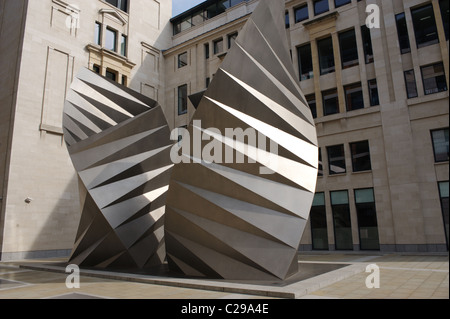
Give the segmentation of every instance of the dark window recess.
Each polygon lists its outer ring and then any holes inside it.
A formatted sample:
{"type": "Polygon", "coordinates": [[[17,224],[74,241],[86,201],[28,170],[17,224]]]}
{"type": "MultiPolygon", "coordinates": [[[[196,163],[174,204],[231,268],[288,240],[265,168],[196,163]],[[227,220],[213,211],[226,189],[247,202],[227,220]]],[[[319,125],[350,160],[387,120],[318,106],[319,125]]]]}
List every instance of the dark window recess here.
{"type": "Polygon", "coordinates": [[[234,43],[237,37],[238,37],[238,33],[234,33],[230,35],[228,35],[228,49],[230,49],[234,43]]]}
{"type": "Polygon", "coordinates": [[[285,15],[285,26],[287,30],[290,26],[289,12],[286,12],[285,15]]]}
{"type": "Polygon", "coordinates": [[[187,113],[187,96],[188,98],[187,89],[187,85],[183,85],[179,87],[178,88],[178,115],[182,115],[187,113]]]}
{"type": "Polygon", "coordinates": [[[440,182],[439,185],[439,190],[440,196],[441,206],[443,217],[444,228],[446,237],[447,244],[447,248],[448,250],[449,238],[449,183],[450,182],[446,181],[444,182],[440,182]]]}
{"type": "Polygon", "coordinates": [[[439,63],[428,66],[421,67],[422,77],[425,95],[433,94],[438,92],[447,91],[447,86],[443,63],[439,63]]]}
{"type": "Polygon", "coordinates": [[[123,35],[121,37],[121,41],[120,46],[121,44],[120,51],[121,55],[126,57],[127,55],[127,36],[123,35]]]}
{"type": "Polygon", "coordinates": [[[405,82],[407,94],[408,99],[409,98],[414,98],[418,96],[417,87],[416,85],[415,74],[414,70],[409,70],[404,72],[405,82]]]}
{"type": "Polygon", "coordinates": [[[99,22],[96,22],[95,25],[95,36],[94,43],[98,45],[101,45],[102,26],[99,22]]]}
{"type": "Polygon", "coordinates": [[[311,111],[313,118],[317,118],[317,112],[316,103],[316,99],[315,94],[310,94],[312,95],[308,95],[305,97],[307,101],[308,105],[311,110],[311,111]]]}
{"type": "Polygon", "coordinates": [[[217,40],[213,42],[214,46],[214,54],[218,54],[222,52],[223,52],[223,39],[218,39],[220,40],[217,40]]]}
{"type": "Polygon", "coordinates": [[[346,167],[345,158],[344,145],[335,145],[337,146],[333,146],[327,147],[328,158],[329,168],[329,174],[332,175],[338,174],[342,174],[346,173],[346,167]]]}
{"type": "Polygon", "coordinates": [[[438,37],[437,29],[432,5],[430,4],[425,6],[411,10],[412,17],[414,28],[416,43],[418,48],[438,43],[439,42],[438,37]]]}
{"type": "Polygon", "coordinates": [[[314,199],[310,215],[311,228],[312,240],[312,248],[315,250],[329,250],[328,243],[327,220],[326,218],[325,193],[315,193],[314,199]]]}
{"type": "Polygon", "coordinates": [[[365,61],[366,64],[374,62],[374,58],[373,51],[371,36],[370,30],[366,25],[362,25],[361,29],[363,44],[364,51],[365,61]]]}
{"type": "Polygon", "coordinates": [[[334,229],[335,241],[335,250],[353,250],[353,245],[351,225],[350,208],[349,206],[348,193],[347,191],[336,191],[331,193],[331,202],[332,208],[334,229]]]}
{"type": "Polygon", "coordinates": [[[322,75],[330,73],[335,72],[335,62],[334,58],[332,38],[328,37],[317,42],[319,56],[320,70],[320,74],[322,75]]]}
{"type": "Polygon", "coordinates": [[[449,0],[440,0],[439,2],[442,19],[443,24],[445,33],[446,40],[448,41],[449,37],[449,0]]]}
{"type": "Polygon", "coordinates": [[[322,148],[319,148],[319,159],[318,172],[318,176],[321,177],[323,176],[323,165],[322,152],[322,148]]]}
{"type": "Polygon", "coordinates": [[[350,30],[339,34],[339,38],[341,55],[342,68],[345,69],[359,64],[358,57],[357,47],[355,33],[354,29],[350,30]]]}
{"type": "Polygon", "coordinates": [[[395,16],[398,36],[401,54],[403,54],[407,53],[411,51],[410,46],[409,36],[406,22],[405,13],[400,13],[395,16]]]}
{"type": "Polygon", "coordinates": [[[305,20],[309,18],[308,7],[307,5],[304,5],[300,7],[294,9],[295,21],[295,23],[298,23],[305,20]]]}
{"type": "Polygon", "coordinates": [[[375,106],[379,105],[379,96],[378,92],[377,81],[376,79],[373,79],[368,81],[369,91],[370,102],[370,106],[375,106]]]}
{"type": "Polygon", "coordinates": [[[335,114],[339,113],[339,101],[338,96],[337,89],[333,89],[331,90],[325,91],[322,93],[323,101],[323,112],[324,116],[335,114]]]}
{"type": "Polygon", "coordinates": [[[181,68],[188,65],[188,53],[186,52],[183,53],[178,55],[178,68],[181,68]]]}
{"type": "Polygon", "coordinates": [[[431,132],[433,144],[434,155],[435,161],[436,163],[449,161],[449,129],[447,128],[445,129],[435,130],[431,132]]]}
{"type": "Polygon", "coordinates": [[[344,87],[345,96],[346,100],[346,105],[347,111],[351,111],[364,108],[364,103],[363,94],[362,90],[361,83],[355,83],[357,84],[348,85],[344,87]]]}
{"type": "Polygon", "coordinates": [[[210,47],[208,42],[207,45],[206,43],[204,47],[205,49],[205,59],[209,59],[210,57],[210,47]]]}
{"type": "Polygon", "coordinates": [[[380,250],[379,236],[378,227],[376,207],[374,194],[374,190],[371,188],[369,189],[363,189],[355,190],[355,203],[357,215],[359,232],[360,244],[360,250],[380,250]]]}
{"type": "Polygon", "coordinates": [[[115,82],[117,81],[117,73],[113,71],[107,70],[106,69],[105,77],[115,82]]]}
{"type": "Polygon", "coordinates": [[[93,71],[98,74],[102,73],[100,71],[100,66],[96,65],[93,65],[93,71]]]}
{"type": "Polygon", "coordinates": [[[317,15],[318,15],[325,12],[329,11],[329,5],[328,0],[315,0],[317,1],[313,1],[314,9],[314,14],[317,15]]]}
{"type": "Polygon", "coordinates": [[[351,0],[334,0],[335,6],[337,8],[344,5],[351,3],[351,0]]]}
{"type": "Polygon", "coordinates": [[[308,44],[298,47],[298,53],[300,80],[300,81],[309,79],[313,78],[313,68],[311,50],[311,46],[308,42],[308,44]]]}
{"type": "Polygon", "coordinates": [[[362,141],[361,142],[351,143],[350,146],[352,158],[352,162],[353,172],[357,172],[368,171],[372,170],[371,163],[370,152],[369,141],[362,141]]]}
{"type": "Polygon", "coordinates": [[[128,0],[106,0],[106,2],[116,7],[125,12],[128,12],[128,0]]]}

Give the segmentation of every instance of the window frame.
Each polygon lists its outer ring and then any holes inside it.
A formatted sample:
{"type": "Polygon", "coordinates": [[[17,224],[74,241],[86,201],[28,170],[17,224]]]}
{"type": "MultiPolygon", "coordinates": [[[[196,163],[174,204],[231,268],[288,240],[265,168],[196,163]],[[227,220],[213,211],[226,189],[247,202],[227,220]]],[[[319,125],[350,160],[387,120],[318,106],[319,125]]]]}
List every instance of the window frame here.
{"type": "Polygon", "coordinates": [[[106,29],[105,46],[104,45],[105,49],[106,49],[110,51],[118,53],[117,52],[117,47],[118,31],[108,26],[107,25],[106,29]],[[109,44],[108,41],[108,32],[114,36],[114,45],[112,49],[108,47],[105,47],[109,44]]]}
{"type": "Polygon", "coordinates": [[[406,21],[406,16],[404,12],[395,15],[397,34],[401,54],[411,53],[411,44],[409,38],[409,34],[408,27],[406,21]],[[407,33],[405,34],[401,34],[400,30],[401,31],[405,31],[407,33]],[[403,46],[402,48],[402,44],[406,45],[407,43],[407,47],[403,46]],[[401,28],[402,30],[399,29],[401,28]]]}
{"type": "Polygon", "coordinates": [[[360,109],[364,109],[365,107],[364,99],[363,90],[361,82],[358,82],[350,84],[344,86],[344,92],[346,104],[346,111],[349,112],[354,111],[360,109]],[[354,88],[358,88],[360,89],[359,93],[360,92],[362,104],[361,106],[356,106],[356,108],[348,109],[350,108],[348,107],[353,105],[353,98],[352,100],[351,98],[352,102],[349,106],[349,94],[351,95],[354,93],[348,93],[347,90],[352,89],[354,88]]]}
{"type": "Polygon", "coordinates": [[[180,69],[187,66],[189,61],[188,60],[188,53],[186,50],[185,52],[178,54],[177,59],[178,64],[177,62],[178,69],[180,69]],[[182,58],[184,55],[186,60],[185,63],[182,59],[182,58]]]}
{"type": "MultiPolygon", "coordinates": [[[[339,40],[339,44],[341,59],[341,66],[343,70],[346,69],[359,65],[359,57],[356,37],[356,33],[354,28],[352,28],[341,32],[339,32],[338,36],[339,40]],[[347,45],[343,46],[342,42],[344,36],[349,35],[347,34],[351,34],[353,35],[352,40],[354,40],[354,45],[347,45]],[[344,61],[344,59],[347,55],[343,53],[348,52],[350,52],[351,49],[354,55],[356,52],[356,59],[353,59],[348,61],[344,61]],[[346,49],[346,48],[350,48],[350,49],[346,49]]],[[[351,37],[347,38],[350,39],[351,37]]]]}
{"type": "Polygon", "coordinates": [[[340,109],[338,92],[337,88],[333,88],[335,89],[326,90],[321,92],[322,94],[322,99],[323,115],[325,116],[329,116],[340,113],[340,109]],[[336,98],[336,112],[330,113],[327,112],[326,103],[327,100],[331,100],[330,99],[326,99],[325,96],[327,94],[331,95],[332,91],[334,96],[335,95],[336,95],[335,100],[336,98]]]}
{"type": "MultiPolygon", "coordinates": [[[[416,43],[417,49],[419,49],[427,46],[432,45],[439,43],[439,39],[437,27],[436,20],[432,3],[428,3],[424,5],[419,7],[411,8],[411,14],[413,27],[414,31],[414,35],[416,43]],[[431,18],[433,19],[434,23],[434,30],[435,36],[434,38],[427,41],[418,41],[419,37],[418,36],[425,32],[425,27],[424,29],[423,25],[418,25],[414,16],[419,10],[423,10],[428,7],[431,8],[431,18]]],[[[423,17],[418,21],[424,21],[423,17]]],[[[424,36],[428,36],[433,33],[428,33],[430,34],[428,34],[424,36]]]]}
{"type": "Polygon", "coordinates": [[[313,0],[313,7],[314,15],[317,16],[324,13],[329,11],[330,9],[328,0],[313,0]],[[326,3],[327,8],[325,8],[327,9],[319,12],[315,10],[318,8],[316,8],[316,4],[318,3],[321,2],[326,3]]]}
{"type": "MultiPolygon", "coordinates": [[[[335,57],[333,49],[333,40],[331,36],[327,36],[329,37],[322,38],[317,40],[317,48],[318,52],[319,60],[320,75],[324,75],[328,74],[333,73],[337,70],[336,69],[335,57]],[[332,66],[328,66],[325,70],[323,67],[324,58],[321,52],[324,51],[320,49],[324,47],[332,48],[331,49],[332,55],[332,59],[330,59],[332,62],[332,66]],[[331,45],[325,46],[322,44],[326,41],[331,41],[331,45]]],[[[327,56],[327,61],[329,60],[328,57],[330,56],[327,56]]]]}
{"type": "Polygon", "coordinates": [[[213,51],[214,55],[218,55],[224,52],[224,42],[223,38],[221,38],[213,41],[213,51]],[[220,51],[219,49],[218,51],[219,47],[217,46],[220,42],[222,46],[220,51]]]}
{"type": "Polygon", "coordinates": [[[449,127],[445,128],[434,129],[430,131],[431,136],[431,140],[433,149],[434,161],[436,163],[442,163],[449,162],[449,156],[447,152],[447,159],[445,160],[439,160],[437,156],[435,141],[434,133],[437,132],[442,131],[449,130],[449,127]]]}
{"type": "MultiPolygon", "coordinates": [[[[444,92],[448,90],[447,83],[446,84],[445,70],[444,66],[442,62],[438,62],[438,63],[431,64],[429,65],[421,66],[421,72],[422,82],[425,96],[426,95],[437,94],[437,93],[444,92]],[[438,86],[438,91],[436,92],[431,92],[427,93],[426,83],[425,80],[426,80],[424,77],[424,69],[427,68],[431,67],[435,67],[436,66],[440,66],[442,69],[443,75],[441,75],[444,79],[443,83],[445,84],[445,88],[441,90],[440,91],[438,86]]],[[[437,76],[433,77],[436,78],[436,77],[437,76]]]]}
{"type": "MultiPolygon", "coordinates": [[[[328,165],[328,175],[331,176],[346,174],[347,172],[347,166],[345,153],[345,149],[344,144],[340,144],[336,145],[326,146],[327,153],[328,165]],[[330,149],[334,148],[338,148],[336,147],[341,147],[342,151],[342,153],[341,155],[343,159],[338,161],[343,161],[343,167],[344,171],[342,172],[335,172],[331,169],[332,163],[336,162],[337,161],[332,161],[331,158],[330,149]]],[[[336,166],[340,168],[342,167],[336,166]]]]}
{"type": "Polygon", "coordinates": [[[417,98],[418,96],[417,82],[415,76],[415,70],[413,69],[409,69],[411,70],[406,70],[403,72],[404,74],[405,85],[407,97],[408,99],[417,98]],[[407,74],[408,72],[412,72],[412,76],[414,80],[414,83],[415,95],[411,96],[410,93],[407,78],[407,74]]]}
{"type": "Polygon", "coordinates": [[[308,5],[309,4],[305,3],[299,6],[294,8],[294,14],[295,24],[299,23],[308,19],[309,19],[309,16],[308,5]],[[297,12],[299,12],[301,10],[305,10],[306,8],[306,18],[305,16],[301,17],[303,18],[297,19],[297,12]]]}
{"type": "Polygon", "coordinates": [[[297,55],[298,59],[299,75],[300,81],[311,79],[314,77],[313,63],[312,60],[312,52],[311,43],[306,43],[297,47],[297,55]],[[308,47],[309,47],[308,54],[309,52],[309,57],[306,57],[306,60],[310,61],[310,66],[308,74],[305,78],[304,75],[307,74],[302,71],[303,64],[302,61],[303,61],[301,49],[308,47]]]}
{"type": "Polygon", "coordinates": [[[180,116],[184,115],[188,113],[187,98],[188,100],[188,86],[187,84],[183,84],[183,85],[178,86],[177,90],[178,108],[178,116],[180,116]],[[180,92],[182,88],[183,90],[185,87],[186,93],[186,95],[183,100],[181,96],[180,97],[180,92]],[[180,104],[180,100],[181,102],[183,104],[180,104]]]}
{"type": "Polygon", "coordinates": [[[369,140],[363,140],[365,141],[360,141],[349,143],[351,156],[352,164],[352,172],[355,173],[364,172],[368,172],[372,171],[372,161],[370,148],[370,144],[369,140]],[[354,153],[353,149],[353,145],[362,145],[360,144],[365,143],[367,144],[368,158],[368,164],[369,168],[367,169],[357,169],[355,168],[356,157],[357,156],[362,153],[356,154],[354,153]]]}

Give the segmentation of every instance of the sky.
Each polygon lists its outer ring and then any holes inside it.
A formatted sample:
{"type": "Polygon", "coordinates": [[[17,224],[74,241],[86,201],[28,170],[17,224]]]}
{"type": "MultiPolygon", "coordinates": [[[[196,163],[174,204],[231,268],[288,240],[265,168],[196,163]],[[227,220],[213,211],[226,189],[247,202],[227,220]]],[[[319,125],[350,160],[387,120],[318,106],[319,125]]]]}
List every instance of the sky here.
{"type": "Polygon", "coordinates": [[[173,12],[172,17],[176,16],[181,13],[195,6],[200,3],[204,2],[206,0],[173,0],[173,12]]]}

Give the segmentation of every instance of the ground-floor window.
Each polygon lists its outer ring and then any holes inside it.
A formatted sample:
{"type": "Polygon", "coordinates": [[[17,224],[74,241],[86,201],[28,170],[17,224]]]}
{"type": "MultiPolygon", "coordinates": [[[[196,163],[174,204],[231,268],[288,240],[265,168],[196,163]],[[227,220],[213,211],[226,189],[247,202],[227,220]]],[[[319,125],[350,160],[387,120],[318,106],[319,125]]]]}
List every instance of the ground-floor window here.
{"type": "Polygon", "coordinates": [[[333,219],[334,225],[335,247],[336,250],[353,250],[352,232],[351,225],[350,209],[349,204],[348,191],[337,191],[331,192],[331,199],[333,219]]]}
{"type": "Polygon", "coordinates": [[[446,237],[447,244],[447,248],[448,250],[449,236],[449,182],[447,181],[445,182],[440,182],[439,185],[440,198],[444,224],[446,237]]]}
{"type": "Polygon", "coordinates": [[[317,193],[315,195],[310,215],[311,228],[312,238],[312,248],[315,250],[329,250],[328,244],[327,221],[326,217],[325,194],[323,193],[317,193]]]}
{"type": "Polygon", "coordinates": [[[376,208],[373,188],[363,189],[355,190],[355,200],[358,222],[360,245],[361,250],[380,250],[378,227],[376,208]]]}

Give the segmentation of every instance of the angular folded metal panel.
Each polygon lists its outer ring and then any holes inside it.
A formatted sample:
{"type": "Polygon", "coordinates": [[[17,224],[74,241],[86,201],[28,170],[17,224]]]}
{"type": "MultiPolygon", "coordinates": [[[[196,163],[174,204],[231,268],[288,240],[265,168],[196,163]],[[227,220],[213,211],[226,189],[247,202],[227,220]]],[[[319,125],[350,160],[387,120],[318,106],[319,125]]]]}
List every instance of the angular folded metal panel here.
{"type": "Polygon", "coordinates": [[[82,214],[70,262],[85,267],[111,268],[118,267],[144,268],[162,264],[165,258],[164,233],[164,212],[169,181],[173,165],[170,159],[170,151],[173,143],[170,139],[170,131],[161,108],[157,102],[102,77],[86,69],[82,69],[73,82],[66,101],[63,120],[65,138],[69,153],[79,178],[82,214]]]}
{"type": "Polygon", "coordinates": [[[188,128],[189,135],[182,137],[190,148],[181,148],[184,158],[191,162],[174,165],[166,204],[165,229],[167,257],[170,268],[190,276],[231,279],[262,280],[285,279],[298,271],[297,252],[312,203],[317,179],[318,159],[317,137],[313,118],[295,75],[287,42],[284,20],[284,0],[262,0],[247,22],[201,100],[188,128]],[[227,135],[227,128],[237,132],[255,132],[257,143],[250,141],[251,134],[241,141],[227,135]],[[278,144],[277,152],[271,150],[269,141],[278,144]],[[232,151],[234,161],[227,161],[226,152],[232,151]],[[199,136],[203,139],[201,145],[194,146],[199,136]],[[205,160],[204,155],[210,155],[215,161],[205,160]],[[238,162],[238,156],[245,161],[238,162]]]}

